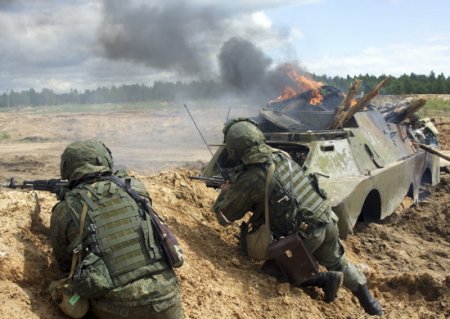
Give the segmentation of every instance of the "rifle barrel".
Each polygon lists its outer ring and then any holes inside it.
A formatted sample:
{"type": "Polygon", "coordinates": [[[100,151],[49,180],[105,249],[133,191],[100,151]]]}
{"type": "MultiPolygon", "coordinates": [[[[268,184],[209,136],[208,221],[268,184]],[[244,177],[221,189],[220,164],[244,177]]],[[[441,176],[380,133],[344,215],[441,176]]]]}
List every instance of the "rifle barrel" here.
{"type": "Polygon", "coordinates": [[[38,180],[24,181],[21,183],[17,183],[13,176],[11,177],[9,183],[5,185],[6,188],[17,189],[17,188],[22,189],[26,189],[42,191],[48,191],[53,193],[57,193],[64,187],[68,185],[68,182],[65,180],[54,179],[44,180],[38,180]]]}
{"type": "Polygon", "coordinates": [[[189,176],[189,179],[198,180],[205,182],[206,186],[210,187],[214,187],[216,188],[222,186],[225,182],[225,180],[223,178],[214,176],[212,177],[194,176],[189,176]]]}

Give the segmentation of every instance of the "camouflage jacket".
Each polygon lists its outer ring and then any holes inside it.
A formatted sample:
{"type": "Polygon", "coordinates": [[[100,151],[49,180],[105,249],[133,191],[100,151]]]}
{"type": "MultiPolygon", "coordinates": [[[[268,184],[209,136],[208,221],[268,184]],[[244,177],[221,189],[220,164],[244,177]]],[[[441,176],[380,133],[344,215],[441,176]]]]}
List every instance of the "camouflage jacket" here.
{"type": "MultiPolygon", "coordinates": [[[[267,171],[271,158],[272,154],[275,150],[264,144],[254,148],[243,157],[245,168],[240,174],[234,178],[228,189],[221,191],[214,205],[213,209],[216,213],[221,212],[226,219],[230,222],[238,220],[244,217],[247,212],[252,212],[250,222],[254,228],[258,228],[264,221],[265,186],[267,171]]],[[[303,210],[300,203],[295,214],[291,213],[292,209],[285,205],[269,200],[269,214],[271,230],[275,237],[285,236],[295,231],[300,232],[305,238],[310,237],[312,232],[321,224],[325,225],[331,221],[331,212],[328,207],[325,213],[320,216],[307,216],[309,213],[303,210]],[[303,229],[299,226],[303,220],[307,220],[310,225],[309,229],[303,229]]]]}
{"type": "Polygon", "coordinates": [[[213,208],[215,212],[221,211],[229,222],[235,221],[244,217],[246,213],[251,211],[255,215],[260,216],[264,216],[264,190],[265,182],[263,165],[252,165],[246,167],[245,171],[235,178],[237,179],[229,185],[231,186],[226,190],[222,190],[216,200],[213,208]]]}

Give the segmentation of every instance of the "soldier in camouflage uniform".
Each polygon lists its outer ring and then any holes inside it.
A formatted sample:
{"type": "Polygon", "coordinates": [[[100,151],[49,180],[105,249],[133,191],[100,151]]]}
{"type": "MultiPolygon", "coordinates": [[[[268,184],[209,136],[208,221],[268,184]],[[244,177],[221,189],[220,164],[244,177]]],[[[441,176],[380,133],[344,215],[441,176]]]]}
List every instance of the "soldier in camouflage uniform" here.
{"type": "MultiPolygon", "coordinates": [[[[379,303],[369,292],[365,276],[345,257],[344,248],[338,236],[337,217],[330,207],[329,203],[303,172],[300,166],[292,160],[283,152],[272,148],[265,144],[264,136],[254,122],[244,119],[238,119],[227,123],[224,129],[224,137],[227,151],[230,159],[241,161],[244,168],[232,178],[230,183],[225,184],[214,205],[214,210],[219,223],[224,226],[242,218],[249,211],[253,213],[249,221],[252,229],[256,229],[264,223],[264,215],[265,187],[267,172],[270,165],[273,161],[276,167],[274,177],[275,182],[269,198],[269,216],[270,228],[275,239],[297,232],[301,236],[306,247],[319,263],[324,266],[330,271],[336,271],[344,273],[343,283],[359,300],[366,312],[372,315],[382,315],[382,309],[379,303]],[[294,181],[290,186],[289,179],[294,181]]],[[[322,273],[316,278],[302,284],[323,287],[328,280],[327,273],[322,273]]]]}
{"type": "MultiPolygon", "coordinates": [[[[69,144],[61,156],[61,178],[69,180],[69,188],[59,196],[60,201],[54,206],[51,218],[51,240],[55,257],[61,269],[65,272],[70,272],[74,252],[79,252],[79,262],[69,286],[72,291],[80,296],[89,300],[91,313],[100,319],[139,318],[172,319],[184,318],[178,283],[174,270],[169,266],[158,242],[155,238],[149,219],[126,191],[117,184],[105,178],[112,175],[113,160],[110,151],[103,143],[93,140],[88,140],[69,144]],[[84,225],[84,230],[80,235],[80,224],[84,225]]],[[[150,196],[142,182],[122,172],[114,174],[126,181],[128,185],[151,202],[150,196]]]]}

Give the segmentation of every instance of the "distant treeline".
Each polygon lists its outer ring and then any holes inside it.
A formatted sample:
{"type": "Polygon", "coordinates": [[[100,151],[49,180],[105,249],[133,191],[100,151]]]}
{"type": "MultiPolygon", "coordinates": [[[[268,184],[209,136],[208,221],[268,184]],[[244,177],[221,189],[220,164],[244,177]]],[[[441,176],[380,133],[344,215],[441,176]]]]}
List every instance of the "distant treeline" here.
{"type": "MultiPolygon", "coordinates": [[[[144,102],[157,100],[162,101],[172,101],[178,98],[203,99],[218,99],[230,94],[231,89],[220,82],[212,81],[195,81],[187,83],[179,82],[165,82],[157,81],[151,86],[140,84],[114,86],[109,88],[101,87],[94,90],[86,90],[82,92],[74,89],[67,93],[56,93],[49,89],[43,89],[39,92],[33,89],[17,92],[11,90],[0,95],[0,107],[15,106],[39,106],[48,105],[81,104],[126,103],[144,102]]],[[[436,76],[433,71],[429,75],[405,74],[399,77],[391,77],[391,81],[381,90],[380,94],[450,94],[450,77],[445,77],[442,73],[436,76]]],[[[365,75],[341,77],[311,74],[313,79],[338,88],[345,92],[351,83],[356,79],[362,80],[360,91],[366,92],[387,76],[379,76],[365,75]]]]}
{"type": "MultiPolygon", "coordinates": [[[[443,73],[436,75],[432,70],[429,75],[421,75],[412,73],[409,75],[404,74],[399,77],[391,77],[391,79],[381,90],[380,94],[450,94],[450,77],[445,77],[443,73]]],[[[338,88],[344,91],[347,91],[350,84],[356,79],[363,80],[359,91],[367,92],[379,82],[387,77],[386,75],[379,76],[367,75],[369,74],[350,77],[329,77],[325,75],[318,76],[313,74],[313,79],[338,88]]]]}

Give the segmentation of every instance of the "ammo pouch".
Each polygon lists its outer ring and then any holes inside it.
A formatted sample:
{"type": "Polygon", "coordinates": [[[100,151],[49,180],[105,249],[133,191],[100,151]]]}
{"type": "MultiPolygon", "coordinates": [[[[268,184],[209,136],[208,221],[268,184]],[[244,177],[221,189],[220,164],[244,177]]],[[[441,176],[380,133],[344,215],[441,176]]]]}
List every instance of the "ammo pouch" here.
{"type": "Polygon", "coordinates": [[[91,252],[81,261],[81,262],[77,267],[71,283],[72,288],[83,297],[88,299],[99,298],[106,294],[109,291],[115,288],[107,267],[103,259],[91,252]]]}
{"type": "Polygon", "coordinates": [[[66,278],[51,282],[49,288],[48,287],[51,297],[52,301],[59,307],[61,311],[69,317],[77,319],[84,317],[87,312],[89,308],[89,302],[87,298],[80,297],[80,295],[72,291],[70,283],[70,278],[66,278]]]}
{"type": "Polygon", "coordinates": [[[274,259],[282,272],[292,284],[298,285],[309,279],[315,277],[319,272],[319,267],[317,262],[309,252],[304,245],[302,238],[296,232],[292,234],[281,238],[269,246],[268,253],[268,259],[274,259]]]}
{"type": "Polygon", "coordinates": [[[247,250],[248,256],[254,259],[259,260],[263,260],[267,259],[268,250],[269,246],[273,240],[271,231],[268,223],[264,223],[264,224],[260,226],[257,230],[247,233],[246,240],[247,250]]]}

